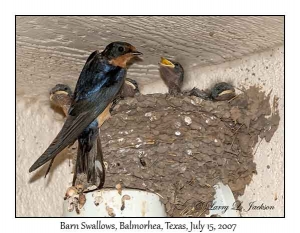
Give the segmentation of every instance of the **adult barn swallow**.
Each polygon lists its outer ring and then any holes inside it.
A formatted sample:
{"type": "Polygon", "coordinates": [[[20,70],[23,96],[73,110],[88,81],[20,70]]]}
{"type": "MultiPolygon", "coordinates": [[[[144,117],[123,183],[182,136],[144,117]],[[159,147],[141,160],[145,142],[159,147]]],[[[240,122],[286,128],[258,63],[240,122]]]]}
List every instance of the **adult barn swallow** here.
{"type": "MultiPolygon", "coordinates": [[[[84,182],[83,178],[85,178],[87,183],[91,185],[96,185],[98,189],[103,187],[105,180],[105,170],[103,160],[103,156],[101,147],[101,143],[98,129],[99,123],[96,119],[78,136],[78,146],[76,164],[72,184],[74,187],[77,183],[84,182]],[[78,177],[82,178],[76,183],[78,177]]],[[[62,84],[57,84],[50,92],[50,99],[51,103],[63,110],[66,116],[68,115],[68,111],[70,107],[72,100],[72,92],[69,86],[62,84]]],[[[53,158],[50,163],[45,176],[48,174],[51,168],[54,158],[53,158]]]]}
{"type": "Polygon", "coordinates": [[[52,159],[66,147],[72,145],[88,126],[94,127],[93,122],[105,109],[113,100],[123,86],[127,70],[127,63],[133,58],[143,54],[137,51],[135,47],[125,42],[113,42],[106,47],[101,53],[98,51],[93,52],[88,58],[85,64],[77,82],[72,101],[67,118],[61,130],[47,149],[30,168],[28,172],[32,172],[47,162],[52,159]]]}
{"type": "MultiPolygon", "coordinates": [[[[100,127],[110,116],[109,112],[106,110],[111,106],[109,105],[100,115],[97,119],[97,124],[93,122],[78,138],[78,146],[77,161],[73,179],[73,186],[77,185],[76,184],[77,177],[85,178],[84,177],[86,174],[86,181],[92,185],[96,185],[99,189],[103,187],[105,180],[105,170],[103,160],[103,156],[101,146],[101,141],[99,136],[99,132],[96,130],[96,126],[100,127]]],[[[72,101],[72,92],[70,87],[64,84],[58,84],[50,90],[50,103],[62,109],[66,117],[72,101]]],[[[125,97],[132,97],[139,92],[138,85],[136,81],[132,79],[126,78],[123,86],[118,96],[125,97]]],[[[49,172],[53,163],[54,159],[52,159],[50,163],[47,171],[45,177],[49,172]]]]}
{"type": "Polygon", "coordinates": [[[215,84],[211,90],[207,91],[200,90],[197,88],[193,88],[191,91],[187,92],[189,96],[190,95],[196,96],[198,97],[206,100],[219,101],[223,101],[232,99],[235,95],[235,90],[233,86],[233,85],[230,84],[225,82],[221,82],[216,84],[215,84]]]}
{"type": "Polygon", "coordinates": [[[181,92],[181,88],[183,83],[184,74],[184,70],[180,63],[167,59],[162,57],[160,63],[159,62],[160,68],[159,68],[161,76],[163,80],[169,89],[169,93],[172,94],[177,94],[181,92]]]}

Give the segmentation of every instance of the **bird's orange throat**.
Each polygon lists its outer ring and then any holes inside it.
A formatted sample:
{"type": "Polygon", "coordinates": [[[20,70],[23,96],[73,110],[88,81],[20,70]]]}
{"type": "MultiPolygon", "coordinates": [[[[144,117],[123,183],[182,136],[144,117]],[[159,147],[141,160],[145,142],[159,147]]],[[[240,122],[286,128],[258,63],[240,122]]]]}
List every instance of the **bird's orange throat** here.
{"type": "Polygon", "coordinates": [[[119,66],[120,67],[125,68],[127,67],[127,63],[134,57],[134,55],[130,53],[127,53],[127,54],[120,56],[116,58],[110,60],[109,63],[115,66],[119,66]]]}

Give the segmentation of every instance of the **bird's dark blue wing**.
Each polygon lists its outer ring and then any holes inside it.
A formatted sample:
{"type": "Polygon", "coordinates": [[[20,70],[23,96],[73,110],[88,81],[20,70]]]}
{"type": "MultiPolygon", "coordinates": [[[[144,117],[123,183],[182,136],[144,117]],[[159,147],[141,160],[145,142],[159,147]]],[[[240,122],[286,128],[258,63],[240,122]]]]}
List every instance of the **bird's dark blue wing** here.
{"type": "Polygon", "coordinates": [[[51,144],[47,149],[31,167],[29,171],[32,172],[53,158],[66,147],[74,142],[87,126],[99,116],[118,93],[123,85],[126,74],[126,69],[109,64],[107,60],[103,59],[99,53],[90,56],[83,69],[77,82],[71,107],[69,110],[69,114],[63,127],[51,144]]]}

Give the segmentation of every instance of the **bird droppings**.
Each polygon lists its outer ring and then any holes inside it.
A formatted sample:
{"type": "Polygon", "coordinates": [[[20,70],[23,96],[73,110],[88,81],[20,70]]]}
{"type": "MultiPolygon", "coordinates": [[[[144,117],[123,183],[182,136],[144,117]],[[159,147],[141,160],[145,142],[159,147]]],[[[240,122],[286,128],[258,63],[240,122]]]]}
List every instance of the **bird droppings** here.
{"type": "Polygon", "coordinates": [[[66,200],[68,200],[68,206],[67,208],[69,212],[73,212],[75,208],[76,213],[79,214],[80,214],[79,205],[79,195],[77,194],[75,195],[74,195],[70,197],[66,200]]]}
{"type": "Polygon", "coordinates": [[[128,195],[123,195],[122,199],[121,200],[121,210],[122,212],[125,208],[125,200],[129,200],[132,198],[128,195]]]}
{"type": "Polygon", "coordinates": [[[136,140],[139,144],[140,143],[143,141],[139,138],[136,138],[136,140]]]}
{"type": "Polygon", "coordinates": [[[73,201],[74,203],[73,199],[68,199],[68,207],[67,208],[69,212],[73,212],[74,210],[74,206],[73,201]]]}
{"type": "MultiPolygon", "coordinates": [[[[266,94],[257,87],[246,89],[234,99],[229,101],[215,102],[203,100],[197,97],[181,95],[171,96],[164,94],[138,95],[134,98],[126,98],[120,101],[112,112],[112,117],[105,122],[101,129],[101,137],[104,159],[108,166],[106,173],[106,182],[104,187],[110,187],[120,184],[121,188],[136,188],[160,194],[162,203],[166,206],[167,215],[174,217],[189,216],[193,217],[204,216],[209,212],[201,207],[202,203],[210,203],[214,198],[215,191],[213,187],[216,183],[221,182],[230,186],[236,198],[244,193],[245,187],[251,182],[253,174],[256,173],[256,165],[253,161],[254,148],[261,139],[270,141],[279,124],[279,117],[276,98],[274,98],[273,105],[270,105],[270,94],[266,94]],[[184,122],[180,127],[180,131],[175,128],[176,122],[184,122]],[[149,115],[145,115],[151,112],[151,116],[156,116],[157,120],[151,121],[149,115]],[[130,132],[129,134],[119,134],[125,131],[130,132]],[[173,102],[180,102],[176,106],[173,102]],[[175,135],[179,131],[181,136],[175,135]],[[113,165],[117,163],[122,166],[113,165]],[[110,139],[107,134],[111,135],[110,139]],[[118,141],[123,138],[122,142],[118,141]],[[205,121],[209,120],[209,124],[205,121]]],[[[73,149],[72,153],[77,154],[73,149]]]]}
{"type": "Polygon", "coordinates": [[[146,117],[151,117],[152,115],[152,113],[150,112],[146,113],[145,114],[146,117]]]}
{"type": "Polygon", "coordinates": [[[85,187],[81,184],[79,184],[75,186],[77,187],[72,186],[68,188],[65,195],[64,200],[68,200],[68,211],[71,212],[75,210],[77,214],[80,214],[80,208],[81,210],[86,202],[86,198],[84,192],[83,194],[84,188],[85,187]]]}
{"type": "Polygon", "coordinates": [[[185,116],[184,120],[186,124],[186,125],[190,125],[192,123],[192,119],[188,116],[185,116]]]}
{"type": "Polygon", "coordinates": [[[111,217],[115,217],[116,215],[114,212],[113,208],[111,208],[108,206],[106,206],[106,210],[109,216],[111,217]]]}
{"type": "Polygon", "coordinates": [[[176,122],[175,123],[175,128],[180,128],[181,127],[181,123],[178,121],[176,122]]]}
{"type": "Polygon", "coordinates": [[[119,195],[122,195],[122,186],[119,182],[115,187],[117,190],[119,195]]]}
{"type": "Polygon", "coordinates": [[[102,193],[101,191],[97,191],[93,193],[92,196],[94,198],[94,202],[95,206],[99,206],[103,201],[102,193]]]}
{"type": "Polygon", "coordinates": [[[192,153],[193,155],[192,150],[188,149],[187,152],[188,155],[192,155],[192,153]]]}
{"type": "Polygon", "coordinates": [[[94,202],[95,206],[97,206],[103,202],[103,198],[101,196],[97,196],[96,198],[95,196],[94,202]]]}
{"type": "Polygon", "coordinates": [[[84,191],[84,187],[83,184],[78,184],[75,186],[78,193],[82,193],[84,191]]]}
{"type": "Polygon", "coordinates": [[[79,209],[81,209],[84,205],[86,203],[86,199],[85,194],[81,193],[79,195],[79,201],[78,199],[79,205],[79,209]]]}
{"type": "Polygon", "coordinates": [[[142,204],[141,213],[143,218],[145,216],[146,212],[146,201],[143,201],[142,204]]]}
{"type": "Polygon", "coordinates": [[[175,134],[176,136],[180,136],[181,134],[181,132],[180,131],[176,131],[175,134]]]}
{"type": "Polygon", "coordinates": [[[76,187],[72,186],[68,188],[65,195],[64,200],[65,200],[77,194],[78,194],[78,189],[77,191],[76,187]]]}

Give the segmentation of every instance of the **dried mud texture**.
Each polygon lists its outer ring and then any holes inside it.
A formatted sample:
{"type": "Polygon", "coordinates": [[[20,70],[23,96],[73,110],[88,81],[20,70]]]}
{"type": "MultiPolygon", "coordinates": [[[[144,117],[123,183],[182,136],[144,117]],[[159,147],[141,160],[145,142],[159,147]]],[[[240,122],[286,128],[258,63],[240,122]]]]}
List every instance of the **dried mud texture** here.
{"type": "Polygon", "coordinates": [[[138,95],[134,98],[128,98],[119,102],[112,113],[112,117],[101,126],[101,137],[105,163],[107,163],[105,187],[115,187],[119,182],[124,187],[139,189],[155,192],[161,197],[161,201],[165,204],[168,216],[203,216],[208,213],[204,207],[206,203],[212,202],[215,192],[212,186],[219,182],[229,185],[236,197],[243,194],[246,186],[250,183],[253,173],[256,173],[256,165],[253,161],[254,149],[260,138],[270,141],[279,124],[279,117],[276,97],[271,108],[270,103],[270,94],[267,95],[257,87],[251,87],[230,101],[216,102],[206,101],[194,96],[172,96],[164,94],[138,95]]]}

